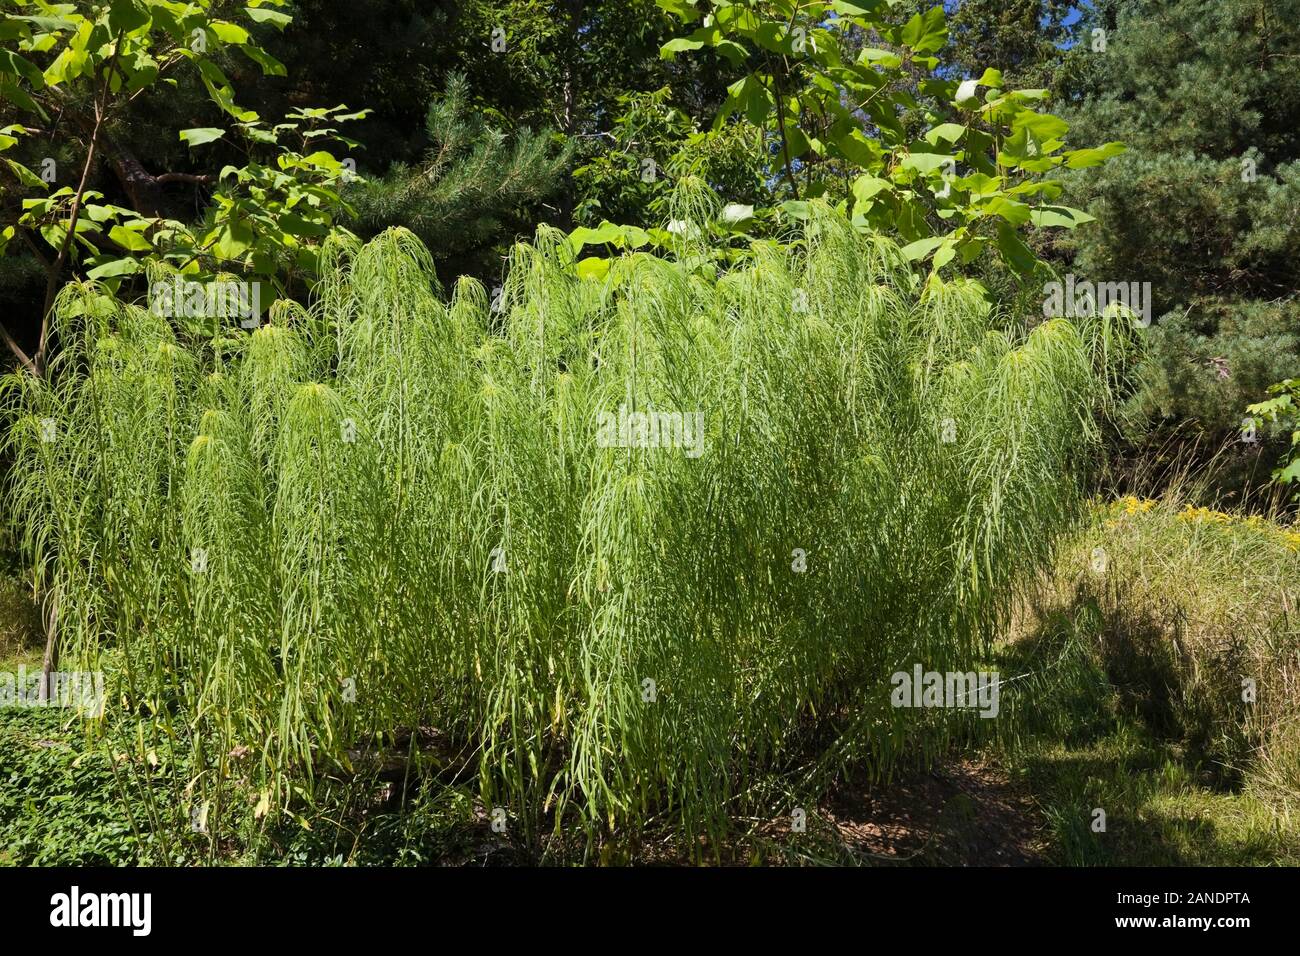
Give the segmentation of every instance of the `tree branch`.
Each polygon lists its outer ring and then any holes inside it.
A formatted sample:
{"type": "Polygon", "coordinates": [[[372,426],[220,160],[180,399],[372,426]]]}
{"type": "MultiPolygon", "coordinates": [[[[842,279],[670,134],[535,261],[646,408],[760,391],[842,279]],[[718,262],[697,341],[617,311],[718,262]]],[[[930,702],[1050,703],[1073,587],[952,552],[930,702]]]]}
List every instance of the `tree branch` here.
{"type": "Polygon", "coordinates": [[[175,182],[188,183],[199,185],[206,185],[212,183],[216,178],[211,174],[194,174],[178,172],[167,172],[154,177],[156,183],[163,184],[175,182]]]}
{"type": "Polygon", "coordinates": [[[0,325],[0,337],[9,349],[24,367],[33,374],[37,374],[37,368],[35,363],[22,349],[3,326],[4,325],[0,325]]]}
{"type": "Polygon", "coordinates": [[[38,347],[32,362],[33,370],[37,376],[44,375],[50,319],[60,279],[75,237],[83,199],[95,160],[100,132],[107,111],[110,79],[119,53],[122,34],[120,29],[114,43],[114,50],[105,71],[102,90],[95,100],[95,121],[80,181],[72,200],[66,234],[47,280],[38,347]]]}

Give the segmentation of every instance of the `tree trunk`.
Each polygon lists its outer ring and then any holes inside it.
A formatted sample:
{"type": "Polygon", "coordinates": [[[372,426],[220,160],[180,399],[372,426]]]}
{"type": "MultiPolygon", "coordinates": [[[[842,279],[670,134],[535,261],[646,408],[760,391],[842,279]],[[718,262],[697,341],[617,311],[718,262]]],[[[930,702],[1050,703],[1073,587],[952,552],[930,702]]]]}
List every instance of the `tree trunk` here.
{"type": "Polygon", "coordinates": [[[46,641],[39,690],[39,699],[43,704],[50,700],[51,686],[51,677],[57,658],[57,639],[59,604],[59,590],[56,584],[52,593],[50,611],[45,621],[46,627],[46,641]]]}
{"type": "Polygon", "coordinates": [[[164,216],[164,200],[163,189],[159,179],[148,172],[131,150],[123,146],[106,133],[101,132],[101,141],[106,159],[129,198],[131,207],[144,218],[159,218],[164,216]]]}

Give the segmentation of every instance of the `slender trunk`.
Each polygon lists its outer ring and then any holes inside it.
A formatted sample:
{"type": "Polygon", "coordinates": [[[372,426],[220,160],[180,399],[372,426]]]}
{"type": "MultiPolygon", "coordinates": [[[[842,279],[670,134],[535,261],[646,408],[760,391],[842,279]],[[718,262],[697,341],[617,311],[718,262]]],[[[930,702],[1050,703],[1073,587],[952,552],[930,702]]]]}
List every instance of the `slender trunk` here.
{"type": "Polygon", "coordinates": [[[39,687],[39,699],[43,704],[51,700],[51,677],[57,658],[57,638],[59,607],[59,592],[57,584],[52,593],[50,611],[46,620],[46,643],[44,652],[41,677],[39,687]]]}
{"type": "MultiPolygon", "coordinates": [[[[571,139],[577,131],[578,118],[577,113],[578,90],[572,61],[577,54],[581,38],[581,16],[584,4],[579,0],[568,0],[567,7],[570,53],[565,69],[562,91],[562,111],[560,128],[566,139],[571,139]]],[[[559,220],[558,225],[566,231],[574,227],[573,213],[576,206],[576,192],[572,177],[565,177],[563,188],[558,198],[559,220]]]]}
{"type": "Polygon", "coordinates": [[[103,123],[106,116],[113,74],[121,47],[122,31],[114,38],[114,48],[103,74],[102,88],[96,96],[94,104],[94,120],[87,153],[80,180],[71,205],[67,230],[57,257],[48,273],[37,351],[33,357],[34,373],[42,377],[46,369],[49,340],[49,324],[61,277],[74,241],[84,196],[91,171],[94,167],[103,123]]]}
{"type": "Polygon", "coordinates": [[[44,375],[47,358],[49,325],[54,303],[59,287],[59,283],[75,237],[84,195],[95,159],[103,116],[103,110],[97,110],[96,119],[80,181],[71,206],[67,231],[57,257],[47,279],[38,346],[33,360],[34,372],[39,376],[44,375]]]}
{"type": "Polygon", "coordinates": [[[29,357],[3,326],[0,326],[0,338],[18,360],[23,367],[34,374],[36,373],[36,366],[31,357],[29,357]]]}
{"type": "MultiPolygon", "coordinates": [[[[572,177],[565,177],[564,184],[557,201],[558,211],[558,226],[567,231],[574,227],[574,210],[576,206],[576,196],[572,177]]],[[[572,137],[576,125],[575,110],[575,96],[573,87],[571,70],[567,70],[563,90],[563,102],[562,131],[566,137],[572,137]]]]}
{"type": "Polygon", "coordinates": [[[786,180],[792,191],[794,199],[799,199],[799,192],[798,185],[793,172],[788,140],[785,127],[785,106],[783,89],[777,72],[774,68],[772,73],[777,116],[777,127],[780,138],[783,169],[786,180]]]}

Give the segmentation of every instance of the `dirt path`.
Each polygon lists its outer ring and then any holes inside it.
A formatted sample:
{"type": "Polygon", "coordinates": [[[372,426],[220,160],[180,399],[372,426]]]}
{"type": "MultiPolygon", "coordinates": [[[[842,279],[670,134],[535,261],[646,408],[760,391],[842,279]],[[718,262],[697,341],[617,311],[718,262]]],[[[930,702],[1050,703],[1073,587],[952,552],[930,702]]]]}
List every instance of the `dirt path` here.
{"type": "Polygon", "coordinates": [[[869,862],[909,862],[925,865],[988,866],[1022,866],[1046,864],[1043,821],[1033,801],[996,766],[970,759],[943,761],[927,773],[917,773],[874,788],[844,788],[833,795],[822,811],[837,829],[845,849],[869,862]]]}

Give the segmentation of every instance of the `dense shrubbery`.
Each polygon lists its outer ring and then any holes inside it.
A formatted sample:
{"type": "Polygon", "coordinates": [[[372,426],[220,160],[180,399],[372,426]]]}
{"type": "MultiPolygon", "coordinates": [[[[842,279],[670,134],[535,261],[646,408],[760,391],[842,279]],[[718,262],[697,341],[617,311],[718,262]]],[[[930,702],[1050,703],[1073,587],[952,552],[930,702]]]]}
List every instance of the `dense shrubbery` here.
{"type": "MultiPolygon", "coordinates": [[[[0,725],[0,823],[12,847],[0,862],[124,862],[135,860],[445,858],[467,821],[506,814],[513,846],[584,851],[662,826],[682,847],[821,792],[848,765],[879,778],[989,733],[1005,745],[1048,729],[1054,746],[1138,734],[1178,772],[1269,806],[1293,803],[1300,783],[1293,688],[1295,536],[1263,521],[1129,500],[1057,555],[1087,493],[1098,432],[1121,399],[1146,472],[1165,483],[1181,458],[1156,451],[1161,421],[1234,432],[1252,400],[1264,435],[1296,431],[1298,184],[1295,83],[1297,0],[1095,0],[1071,29],[1064,0],[945,8],[778,0],[562,4],[484,0],[434,12],[397,0],[370,27],[332,0],[308,2],[298,29],[273,0],[224,21],[221,4],[122,3],[15,6],[6,16],[0,141],[9,173],[0,296],[37,298],[4,346],[25,371],[0,380],[0,566],[18,536],[27,581],[0,578],[0,660],[31,662],[51,628],[66,667],[108,672],[109,718],[80,725],[41,711],[0,725]],[[968,669],[992,662],[1017,666],[1000,721],[889,706],[894,671],[968,669]],[[1039,320],[1044,279],[1069,269],[1092,281],[1150,281],[1155,302],[1139,384],[1129,319],[1039,320]],[[181,280],[262,277],[286,297],[250,335],[210,308],[164,317],[131,298],[181,280]],[[1056,596],[1033,641],[994,645],[1056,557],[1056,596]],[[503,289],[462,277],[445,296],[433,268],[493,277],[515,231],[543,219],[566,225],[513,248],[503,289]],[[381,141],[346,164],[324,150],[347,118],[381,141]],[[377,89],[380,114],[299,108],[377,89]],[[188,130],[142,134],[139,117],[165,108],[188,130]],[[380,835],[366,850],[342,846],[357,819],[380,835]],[[1042,84],[1063,94],[1066,122],[1044,111],[1042,84]],[[440,85],[422,132],[410,124],[440,85]],[[1100,544],[1110,570],[1084,559],[1100,544]]],[[[1052,825],[1070,860],[1099,861],[1084,821],[1105,774],[1068,774],[1052,825]]],[[[1135,820],[1146,795],[1124,791],[1115,805],[1135,820]]]]}
{"type": "Polygon", "coordinates": [[[190,340],[153,313],[77,284],[60,295],[55,375],[9,377],[4,386],[17,465],[7,500],[42,588],[57,594],[66,662],[94,670],[108,647],[121,656],[110,697],[154,720],[138,754],[192,738],[199,773],[177,802],[204,806],[236,772],[263,793],[261,811],[289,801],[289,779],[349,764],[349,747],[403,728],[434,726],[476,758],[482,792],[530,831],[578,817],[589,830],[662,816],[690,834],[720,827],[762,775],[799,766],[812,775],[864,757],[877,774],[933,751],[955,725],[953,716],[889,707],[889,674],[900,669],[971,669],[1006,615],[1018,584],[1049,560],[1056,536],[1075,516],[1109,376],[1123,368],[1130,334],[1104,320],[1043,323],[1019,341],[989,330],[988,305],[964,282],[918,284],[896,248],[816,206],[799,245],[756,246],[749,260],[723,276],[687,237],[673,259],[625,255],[601,282],[577,278],[568,242],[543,228],[535,245],[518,247],[499,303],[468,279],[441,299],[426,250],[407,232],[389,232],[363,247],[333,241],[313,308],[278,303],[265,327],[190,340]],[[702,417],[702,455],[690,447],[600,447],[601,416],[621,408],[702,417]]]}

